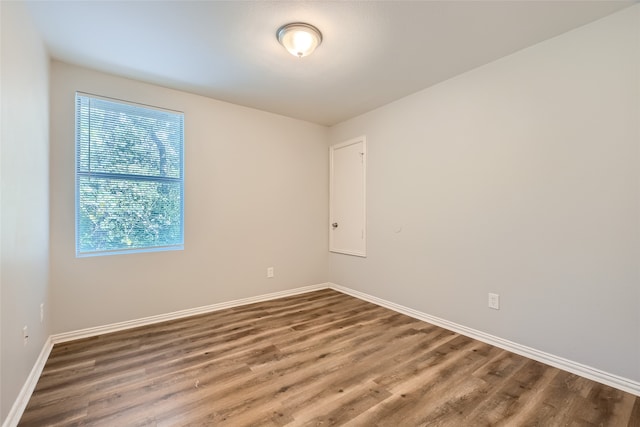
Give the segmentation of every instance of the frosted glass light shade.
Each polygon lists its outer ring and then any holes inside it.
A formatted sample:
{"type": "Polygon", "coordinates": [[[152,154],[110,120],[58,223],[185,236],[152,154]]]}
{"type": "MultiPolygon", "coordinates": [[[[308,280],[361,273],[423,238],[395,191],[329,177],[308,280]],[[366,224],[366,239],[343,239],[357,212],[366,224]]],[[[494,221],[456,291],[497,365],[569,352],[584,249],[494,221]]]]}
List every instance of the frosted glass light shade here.
{"type": "Polygon", "coordinates": [[[279,42],[293,55],[301,58],[310,54],[322,43],[322,35],[318,29],[310,24],[302,23],[290,23],[279,28],[276,34],[279,42]]]}

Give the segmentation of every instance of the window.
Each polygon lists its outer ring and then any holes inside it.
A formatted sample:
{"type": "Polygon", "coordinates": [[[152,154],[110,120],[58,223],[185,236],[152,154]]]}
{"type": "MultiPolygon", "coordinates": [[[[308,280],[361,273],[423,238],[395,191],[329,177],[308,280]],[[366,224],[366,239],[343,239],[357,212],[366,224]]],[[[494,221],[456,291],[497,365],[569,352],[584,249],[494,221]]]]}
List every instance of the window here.
{"type": "Polygon", "coordinates": [[[134,252],[183,249],[183,192],[183,131],[184,115],[180,113],[77,93],[76,98],[76,257],[134,252]]]}

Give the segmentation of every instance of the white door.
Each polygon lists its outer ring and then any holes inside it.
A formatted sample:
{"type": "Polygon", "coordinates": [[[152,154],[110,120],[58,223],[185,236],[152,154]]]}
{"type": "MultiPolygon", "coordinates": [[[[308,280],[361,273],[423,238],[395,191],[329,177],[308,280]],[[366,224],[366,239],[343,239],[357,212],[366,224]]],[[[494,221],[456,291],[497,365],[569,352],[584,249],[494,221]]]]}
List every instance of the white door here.
{"type": "Polygon", "coordinates": [[[330,240],[330,251],[335,252],[366,257],[366,218],[365,213],[366,205],[365,201],[366,191],[366,138],[362,136],[330,147],[330,221],[329,226],[330,240]]]}

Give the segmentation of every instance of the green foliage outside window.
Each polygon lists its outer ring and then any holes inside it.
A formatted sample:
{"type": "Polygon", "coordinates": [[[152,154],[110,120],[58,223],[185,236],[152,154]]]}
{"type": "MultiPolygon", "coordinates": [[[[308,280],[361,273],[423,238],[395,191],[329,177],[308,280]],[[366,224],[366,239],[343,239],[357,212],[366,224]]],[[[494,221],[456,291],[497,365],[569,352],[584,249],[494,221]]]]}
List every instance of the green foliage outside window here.
{"type": "Polygon", "coordinates": [[[76,220],[77,226],[77,255],[87,255],[145,249],[183,248],[183,114],[85,96],[78,94],[76,98],[77,106],[76,128],[77,160],[76,184],[77,194],[76,220]]]}

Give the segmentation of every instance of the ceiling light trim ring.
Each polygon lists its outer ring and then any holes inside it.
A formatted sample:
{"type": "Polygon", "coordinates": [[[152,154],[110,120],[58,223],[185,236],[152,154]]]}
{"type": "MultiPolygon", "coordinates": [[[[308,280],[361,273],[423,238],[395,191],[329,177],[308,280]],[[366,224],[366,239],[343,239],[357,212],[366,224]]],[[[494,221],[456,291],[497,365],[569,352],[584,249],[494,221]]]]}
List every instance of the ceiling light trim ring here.
{"type": "Polygon", "coordinates": [[[281,44],[293,55],[300,58],[311,54],[322,42],[323,38],[322,34],[318,28],[310,24],[302,22],[293,22],[281,26],[276,33],[276,37],[281,44]]]}

